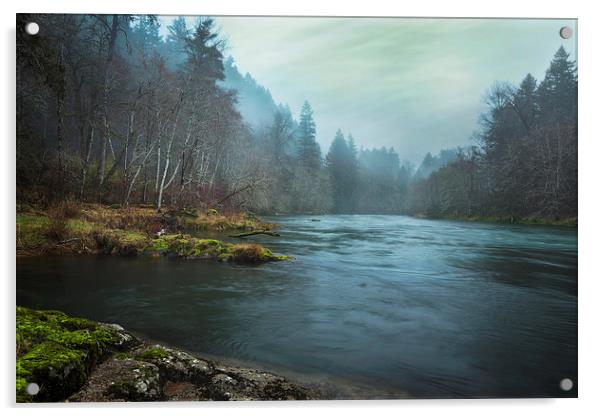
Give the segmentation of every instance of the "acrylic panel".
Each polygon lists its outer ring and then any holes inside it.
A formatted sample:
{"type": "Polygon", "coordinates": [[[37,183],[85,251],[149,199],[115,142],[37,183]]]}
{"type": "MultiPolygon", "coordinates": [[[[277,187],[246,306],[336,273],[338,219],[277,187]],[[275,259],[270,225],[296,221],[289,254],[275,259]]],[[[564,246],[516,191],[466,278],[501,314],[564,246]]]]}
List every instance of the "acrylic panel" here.
{"type": "Polygon", "coordinates": [[[489,19],[17,14],[16,402],[59,402],[577,397],[577,21],[573,19],[489,19]]]}

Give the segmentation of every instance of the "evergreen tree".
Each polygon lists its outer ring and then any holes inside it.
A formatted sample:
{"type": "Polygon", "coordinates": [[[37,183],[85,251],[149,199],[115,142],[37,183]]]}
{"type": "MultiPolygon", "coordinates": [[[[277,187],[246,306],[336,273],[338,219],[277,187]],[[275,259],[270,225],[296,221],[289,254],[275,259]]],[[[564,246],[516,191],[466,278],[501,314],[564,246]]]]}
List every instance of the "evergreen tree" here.
{"type": "Polygon", "coordinates": [[[187,57],[184,67],[185,71],[191,75],[191,82],[214,85],[216,81],[224,80],[224,73],[223,56],[221,50],[221,39],[214,27],[214,20],[211,18],[203,18],[198,23],[192,35],[185,37],[185,49],[187,57]]]}
{"type": "Polygon", "coordinates": [[[186,51],[186,40],[190,35],[190,31],[187,26],[185,18],[180,16],[173,20],[172,24],[167,27],[168,31],[162,50],[162,56],[164,56],[168,66],[172,70],[174,70],[181,66],[185,61],[187,56],[186,51]]]}
{"type": "MultiPolygon", "coordinates": [[[[410,212],[420,212],[435,216],[442,215],[483,215],[509,218],[532,217],[563,218],[577,216],[577,71],[575,62],[570,60],[569,54],[561,46],[554,56],[543,80],[539,85],[531,74],[527,74],[517,88],[507,83],[496,83],[490,92],[488,99],[488,110],[482,119],[484,129],[480,137],[482,149],[459,153],[459,157],[453,162],[433,173],[426,179],[416,177],[410,187],[410,201],[408,205],[410,212]]],[[[427,154],[426,163],[431,159],[427,154]]]]}
{"type": "Polygon", "coordinates": [[[522,125],[525,134],[529,135],[535,125],[539,111],[539,107],[537,101],[537,80],[529,73],[521,82],[518,89],[514,94],[512,103],[520,122],[517,124],[522,125]]]}
{"type": "Polygon", "coordinates": [[[553,120],[564,123],[576,123],[577,113],[577,85],[576,62],[569,59],[569,55],[563,47],[561,46],[555,54],[550,66],[547,70],[544,79],[541,83],[537,91],[543,117],[550,121],[553,120]]]}
{"type": "Polygon", "coordinates": [[[293,186],[293,192],[294,210],[298,212],[319,213],[329,211],[331,204],[331,196],[328,173],[323,169],[320,148],[315,138],[316,132],[316,127],[313,118],[313,112],[309,103],[305,101],[301,110],[299,123],[297,131],[297,147],[296,162],[293,186]]]}
{"type": "Polygon", "coordinates": [[[348,204],[348,212],[356,212],[358,207],[360,178],[359,177],[359,167],[358,150],[353,137],[350,133],[347,140],[348,156],[348,169],[347,174],[349,186],[353,188],[349,191],[348,204]]]}
{"type": "Polygon", "coordinates": [[[315,138],[316,132],[316,128],[313,116],[313,111],[309,103],[305,101],[302,107],[300,115],[298,131],[297,152],[298,159],[303,167],[311,171],[317,171],[321,165],[321,155],[320,148],[315,138]]]}
{"type": "Polygon", "coordinates": [[[294,176],[294,170],[291,162],[292,156],[286,152],[294,141],[294,121],[291,113],[288,107],[281,107],[274,114],[272,124],[267,132],[265,145],[269,162],[270,181],[269,190],[269,194],[270,208],[276,212],[290,212],[292,208],[290,193],[294,176]]]}
{"type": "Polygon", "coordinates": [[[349,213],[355,211],[355,199],[357,188],[357,161],[355,153],[353,138],[350,135],[350,141],[346,141],[340,129],[336,133],[336,134],[326,158],[326,165],[329,172],[332,190],[333,208],[335,213],[349,213]]]}
{"type": "Polygon", "coordinates": [[[142,49],[146,51],[151,51],[158,54],[161,52],[160,49],[163,45],[159,30],[160,26],[156,16],[154,15],[141,15],[143,16],[138,16],[131,30],[130,41],[135,44],[133,49],[142,49]]]}

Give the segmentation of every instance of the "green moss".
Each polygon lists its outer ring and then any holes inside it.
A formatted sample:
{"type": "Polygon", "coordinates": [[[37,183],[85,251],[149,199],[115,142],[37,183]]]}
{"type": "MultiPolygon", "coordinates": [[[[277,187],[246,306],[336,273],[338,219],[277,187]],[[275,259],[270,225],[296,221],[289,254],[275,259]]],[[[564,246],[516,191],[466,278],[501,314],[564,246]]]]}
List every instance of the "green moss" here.
{"type": "Polygon", "coordinates": [[[162,238],[158,238],[151,241],[150,245],[148,245],[145,249],[145,251],[158,252],[160,252],[168,249],[169,245],[166,239],[162,238]]]}
{"type": "Polygon", "coordinates": [[[85,319],[72,317],[57,311],[37,311],[22,307],[16,307],[16,336],[18,343],[18,350],[16,366],[17,401],[56,401],[63,400],[82,386],[92,366],[113,346],[119,342],[119,336],[108,328],[97,323],[85,319]],[[36,382],[40,387],[40,392],[34,397],[29,396],[25,390],[27,383],[36,382]]]}
{"type": "Polygon", "coordinates": [[[209,239],[198,239],[187,235],[177,234],[175,235],[168,235],[162,236],[152,241],[144,250],[148,252],[155,252],[159,251],[171,256],[186,258],[216,258],[220,255],[229,252],[232,245],[228,243],[217,240],[209,239]]]}
{"type": "MultiPolygon", "coordinates": [[[[17,370],[17,378],[25,379],[26,383],[35,382],[40,386],[40,392],[32,398],[33,401],[61,401],[79,389],[85,383],[87,372],[87,361],[88,355],[86,351],[69,348],[53,342],[44,342],[34,346],[27,354],[18,359],[17,370]]],[[[23,397],[23,391],[19,395],[23,397]]]]}
{"type": "Polygon", "coordinates": [[[258,225],[257,221],[253,219],[246,219],[236,224],[236,228],[240,230],[250,230],[255,229],[258,225]]]}
{"type": "Polygon", "coordinates": [[[213,239],[200,239],[187,235],[178,234],[162,236],[152,241],[143,251],[151,253],[160,252],[169,256],[191,259],[208,259],[220,261],[230,261],[242,263],[254,263],[289,259],[287,256],[278,256],[273,254],[269,249],[257,244],[234,244],[213,239]]]}
{"type": "Polygon", "coordinates": [[[256,263],[272,261],[279,261],[286,260],[290,257],[284,256],[274,255],[271,250],[257,244],[237,244],[232,248],[230,260],[239,263],[256,263]]]}
{"type": "Polygon", "coordinates": [[[107,349],[107,347],[116,341],[115,334],[110,330],[102,326],[97,326],[94,330],[87,329],[71,331],[58,332],[51,334],[48,338],[48,340],[53,341],[70,348],[83,349],[90,351],[98,355],[102,355],[107,349]]]}
{"type": "Polygon", "coordinates": [[[225,255],[230,253],[232,248],[232,244],[224,242],[218,240],[208,239],[200,239],[192,242],[193,248],[193,254],[196,256],[208,256],[217,258],[220,256],[225,255]]]}
{"type": "Polygon", "coordinates": [[[32,401],[32,396],[28,394],[27,394],[26,390],[27,386],[27,380],[23,377],[16,376],[16,401],[19,403],[27,403],[32,401]]]}
{"type": "Polygon", "coordinates": [[[114,358],[120,360],[127,360],[135,358],[130,354],[126,352],[119,352],[113,355],[114,358]]]}
{"type": "Polygon", "coordinates": [[[163,348],[159,347],[152,347],[140,353],[135,356],[136,359],[144,361],[145,360],[159,360],[165,358],[167,358],[168,354],[167,353],[163,348]]]}

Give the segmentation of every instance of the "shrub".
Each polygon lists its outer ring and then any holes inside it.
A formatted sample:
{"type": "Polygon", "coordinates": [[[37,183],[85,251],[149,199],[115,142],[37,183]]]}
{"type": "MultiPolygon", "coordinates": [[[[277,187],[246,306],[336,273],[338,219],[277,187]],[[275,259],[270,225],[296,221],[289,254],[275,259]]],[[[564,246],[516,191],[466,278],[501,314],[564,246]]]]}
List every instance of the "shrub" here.
{"type": "Polygon", "coordinates": [[[49,223],[44,233],[45,236],[50,239],[56,241],[61,241],[66,239],[68,235],[68,220],[79,216],[81,212],[81,207],[79,203],[71,200],[65,200],[48,209],[47,214],[49,219],[49,223]]]}
{"type": "Polygon", "coordinates": [[[81,207],[79,203],[73,200],[66,200],[61,202],[58,207],[62,212],[65,218],[69,219],[74,218],[78,218],[81,213],[81,207]]]}
{"type": "Polygon", "coordinates": [[[52,240],[56,241],[60,241],[65,240],[68,234],[67,225],[67,218],[63,209],[57,207],[52,209],[48,211],[49,223],[46,230],[44,232],[45,236],[52,240]]]}

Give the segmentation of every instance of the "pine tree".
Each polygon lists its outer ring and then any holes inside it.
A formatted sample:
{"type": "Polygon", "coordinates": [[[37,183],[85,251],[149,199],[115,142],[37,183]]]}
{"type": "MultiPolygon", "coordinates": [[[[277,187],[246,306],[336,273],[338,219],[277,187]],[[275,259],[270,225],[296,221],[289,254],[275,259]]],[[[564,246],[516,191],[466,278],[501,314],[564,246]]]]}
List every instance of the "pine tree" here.
{"type": "Polygon", "coordinates": [[[181,16],[173,20],[172,24],[167,27],[168,31],[162,50],[162,56],[164,56],[168,66],[172,70],[174,70],[181,66],[186,60],[187,55],[186,52],[186,40],[190,35],[190,31],[187,26],[185,18],[181,16]]]}
{"type": "Polygon", "coordinates": [[[200,20],[193,34],[185,38],[185,49],[187,53],[187,58],[184,67],[187,72],[191,75],[193,82],[207,84],[214,86],[216,81],[220,80],[224,80],[224,73],[223,56],[221,50],[221,41],[214,27],[214,20],[210,18],[205,18],[200,20]]]}
{"type": "Polygon", "coordinates": [[[342,213],[351,212],[353,207],[350,207],[351,200],[351,196],[354,192],[356,184],[350,173],[355,162],[352,157],[352,153],[344,136],[340,129],[337,131],[326,158],[326,164],[330,177],[334,209],[334,213],[342,213]]]}
{"type": "Polygon", "coordinates": [[[309,212],[314,213],[325,212],[331,207],[331,198],[328,180],[328,175],[322,165],[320,148],[315,139],[316,129],[315,123],[313,119],[313,112],[307,100],[301,110],[299,123],[297,131],[297,149],[294,179],[292,188],[293,192],[294,210],[298,212],[309,212]]]}
{"type": "Polygon", "coordinates": [[[577,83],[576,62],[569,59],[570,56],[561,45],[556,53],[547,71],[544,79],[539,86],[537,93],[542,112],[542,116],[549,120],[555,120],[558,122],[567,122],[572,123],[576,122],[577,114],[577,83]]]}
{"type": "Polygon", "coordinates": [[[162,46],[162,40],[159,31],[160,26],[156,16],[154,15],[144,15],[138,16],[134,27],[133,25],[131,36],[136,43],[137,48],[142,49],[150,50],[156,53],[159,53],[162,46]]]}
{"type": "Polygon", "coordinates": [[[313,118],[313,111],[309,103],[305,101],[301,110],[298,132],[297,153],[300,164],[305,168],[311,171],[317,171],[321,165],[321,154],[319,146],[315,139],[316,131],[316,127],[313,118]]]}
{"type": "Polygon", "coordinates": [[[514,94],[513,103],[515,111],[520,120],[517,124],[522,125],[527,135],[530,133],[534,126],[539,112],[539,109],[537,101],[537,81],[529,72],[521,82],[519,88],[514,94]]]}

